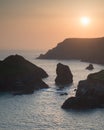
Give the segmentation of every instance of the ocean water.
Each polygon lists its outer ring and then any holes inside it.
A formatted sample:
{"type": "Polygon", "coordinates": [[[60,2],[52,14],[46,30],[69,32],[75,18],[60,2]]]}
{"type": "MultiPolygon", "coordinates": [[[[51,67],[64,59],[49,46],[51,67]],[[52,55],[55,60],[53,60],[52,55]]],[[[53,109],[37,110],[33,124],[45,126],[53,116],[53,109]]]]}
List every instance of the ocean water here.
{"type": "Polygon", "coordinates": [[[46,51],[19,51],[13,50],[15,51],[0,51],[0,60],[2,60],[6,57],[11,54],[20,54],[33,63],[41,67],[49,74],[48,78],[43,80],[51,87],[49,89],[45,89],[37,91],[34,92],[34,94],[28,95],[20,95],[14,96],[10,94],[6,93],[0,93],[0,130],[104,130],[104,109],[98,109],[82,111],[65,110],[61,109],[61,106],[66,99],[71,96],[74,96],[75,93],[74,90],[76,88],[79,81],[80,80],[86,79],[86,78],[89,73],[93,73],[98,71],[104,69],[104,66],[100,65],[94,64],[95,69],[93,71],[89,71],[84,68],[90,64],[85,62],[81,62],[77,60],[43,60],[35,59],[40,53],[44,53],[46,51]],[[72,72],[74,77],[74,81],[73,84],[66,88],[62,90],[59,90],[57,86],[55,86],[55,84],[54,80],[56,76],[56,66],[58,62],[65,64],[69,66],[72,72]],[[61,96],[59,95],[63,92],[67,92],[69,94],[66,96],[61,96]]]}

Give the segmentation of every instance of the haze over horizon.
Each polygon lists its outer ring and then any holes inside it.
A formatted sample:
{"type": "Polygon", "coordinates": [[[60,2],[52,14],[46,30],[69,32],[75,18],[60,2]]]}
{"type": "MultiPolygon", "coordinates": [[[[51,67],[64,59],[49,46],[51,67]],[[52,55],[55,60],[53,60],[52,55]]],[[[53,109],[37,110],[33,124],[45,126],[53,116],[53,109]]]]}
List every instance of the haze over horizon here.
{"type": "Polygon", "coordinates": [[[54,47],[58,42],[62,41],[66,38],[86,38],[99,37],[103,37],[104,35],[104,1],[102,0],[71,0],[18,0],[0,0],[0,49],[29,49],[27,50],[34,49],[48,49],[54,47]],[[88,18],[90,22],[88,23],[84,17],[88,18]],[[82,24],[80,20],[82,18],[84,18],[82,22],[82,24]]]}

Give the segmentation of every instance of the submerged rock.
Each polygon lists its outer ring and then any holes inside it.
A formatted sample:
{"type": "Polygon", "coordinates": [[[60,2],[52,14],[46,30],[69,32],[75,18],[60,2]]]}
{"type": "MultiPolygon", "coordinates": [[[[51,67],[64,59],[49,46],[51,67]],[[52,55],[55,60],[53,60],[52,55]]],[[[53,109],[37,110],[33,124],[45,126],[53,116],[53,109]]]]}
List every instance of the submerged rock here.
{"type": "Polygon", "coordinates": [[[60,63],[57,64],[56,72],[57,76],[55,80],[56,85],[67,85],[72,83],[73,81],[73,76],[70,69],[67,65],[64,65],[60,63]]]}
{"type": "Polygon", "coordinates": [[[43,78],[49,77],[48,76],[48,74],[41,68],[31,63],[21,56],[19,55],[12,55],[10,56],[9,56],[2,61],[0,63],[0,91],[9,92],[13,93],[14,94],[27,94],[32,93],[35,91],[33,90],[44,88],[48,88],[48,85],[43,82],[42,79],[43,78]]]}
{"type": "Polygon", "coordinates": [[[80,81],[78,85],[78,88],[76,92],[76,96],[75,97],[71,97],[69,98],[63,103],[62,108],[68,109],[72,108],[70,109],[81,109],[96,108],[104,108],[104,70],[101,71],[93,74],[90,74],[88,75],[87,80],[80,81]]]}
{"type": "Polygon", "coordinates": [[[88,70],[93,70],[94,68],[92,64],[88,64],[90,65],[85,68],[88,70]]]}
{"type": "Polygon", "coordinates": [[[66,92],[62,92],[64,93],[60,93],[60,96],[68,95],[68,93],[66,92]]]}

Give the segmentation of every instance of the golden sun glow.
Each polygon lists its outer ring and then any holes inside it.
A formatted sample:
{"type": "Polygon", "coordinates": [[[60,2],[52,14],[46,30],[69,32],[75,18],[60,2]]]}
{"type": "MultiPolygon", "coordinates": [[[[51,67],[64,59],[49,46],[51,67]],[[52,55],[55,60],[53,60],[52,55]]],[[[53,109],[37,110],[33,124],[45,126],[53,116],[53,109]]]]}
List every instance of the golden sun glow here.
{"type": "Polygon", "coordinates": [[[82,17],[80,20],[82,25],[86,26],[89,25],[90,21],[91,20],[87,17],[82,17]]]}

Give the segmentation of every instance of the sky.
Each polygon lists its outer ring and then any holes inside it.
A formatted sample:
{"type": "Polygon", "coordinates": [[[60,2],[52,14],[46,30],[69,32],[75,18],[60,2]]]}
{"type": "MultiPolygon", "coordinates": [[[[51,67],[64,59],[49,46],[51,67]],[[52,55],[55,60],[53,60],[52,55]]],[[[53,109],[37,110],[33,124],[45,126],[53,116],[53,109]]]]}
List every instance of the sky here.
{"type": "Polygon", "coordinates": [[[97,37],[103,37],[104,35],[104,0],[0,0],[0,49],[8,49],[14,50],[12,49],[26,50],[45,49],[49,49],[55,46],[66,38],[72,38],[97,37]],[[81,23],[80,19],[85,16],[89,18],[90,22],[89,24],[85,26],[81,23]]]}

